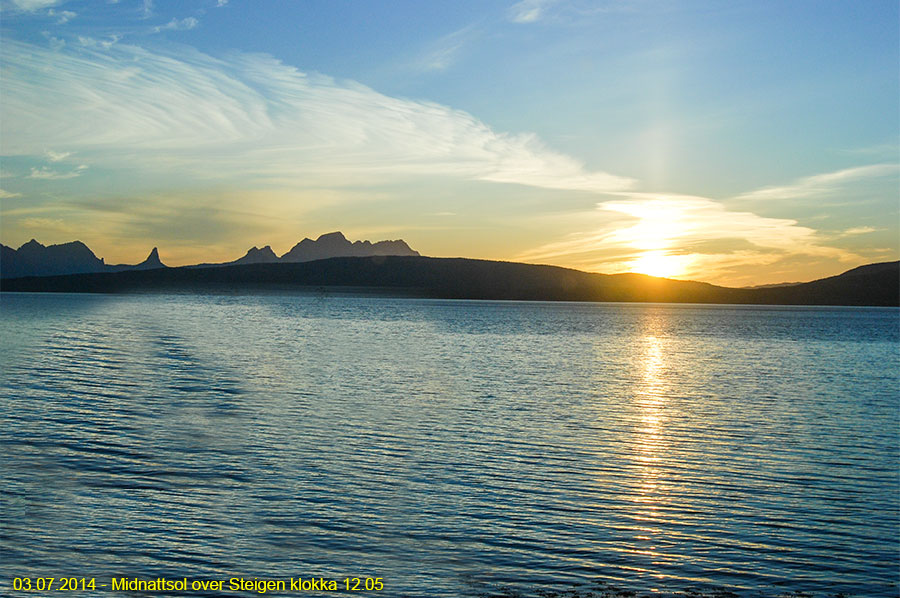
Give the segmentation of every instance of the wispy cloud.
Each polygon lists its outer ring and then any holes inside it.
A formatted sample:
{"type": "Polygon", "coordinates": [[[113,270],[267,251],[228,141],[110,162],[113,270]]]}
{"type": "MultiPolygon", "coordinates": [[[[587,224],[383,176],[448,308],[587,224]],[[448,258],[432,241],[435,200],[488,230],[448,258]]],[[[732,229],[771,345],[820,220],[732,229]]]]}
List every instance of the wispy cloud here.
{"type": "Polygon", "coordinates": [[[533,262],[562,262],[590,270],[608,272],[627,271],[647,256],[676,263],[681,271],[678,277],[708,280],[729,279],[741,266],[770,264],[790,256],[804,256],[849,262],[862,259],[850,251],[825,245],[815,229],[799,225],[796,220],[764,217],[750,212],[729,210],[722,204],[706,197],[635,193],[623,193],[620,199],[599,203],[595,212],[582,214],[585,223],[595,222],[592,229],[572,234],[560,241],[547,244],[518,255],[515,259],[533,262]]]}
{"type": "Polygon", "coordinates": [[[765,200],[796,199],[823,196],[833,193],[846,184],[858,180],[885,176],[896,174],[900,168],[897,164],[884,163],[844,169],[832,172],[801,178],[787,185],[766,187],[736,196],[740,200],[765,200]]]}
{"type": "Polygon", "coordinates": [[[33,12],[61,4],[65,0],[12,0],[12,5],[17,9],[28,12],[33,12]]]}
{"type": "Polygon", "coordinates": [[[32,168],[27,178],[35,179],[56,180],[75,178],[81,175],[83,171],[87,169],[87,166],[81,165],[74,170],[66,172],[61,172],[53,170],[48,167],[32,168]]]}
{"type": "Polygon", "coordinates": [[[528,23],[533,23],[539,20],[544,16],[546,9],[560,0],[522,0],[510,7],[508,12],[510,21],[523,24],[528,23]]]}
{"type": "Polygon", "coordinates": [[[49,9],[47,15],[53,17],[57,17],[57,24],[64,24],[68,22],[72,19],[77,16],[77,13],[70,11],[56,11],[53,9],[49,9]]]}
{"type": "Polygon", "coordinates": [[[0,199],[7,199],[11,198],[20,197],[22,193],[15,193],[6,191],[2,189],[0,189],[0,199]]]}
{"type": "Polygon", "coordinates": [[[618,13],[645,14],[657,17],[663,14],[680,10],[691,10],[681,3],[668,0],[522,0],[510,6],[507,12],[507,19],[514,23],[526,25],[541,22],[551,22],[557,25],[583,25],[594,20],[618,13]]]}
{"type": "Polygon", "coordinates": [[[233,54],[223,61],[195,51],[181,50],[177,55],[157,53],[119,43],[102,52],[89,46],[73,51],[56,51],[7,40],[0,49],[9,73],[4,80],[5,96],[0,111],[5,127],[1,145],[3,154],[42,156],[45,147],[64,147],[89,158],[94,164],[159,172],[176,172],[210,181],[254,178],[287,187],[302,188],[325,184],[346,186],[364,182],[401,180],[405,177],[439,176],[517,184],[553,189],[569,189],[599,192],[632,188],[633,179],[587,170],[579,160],[547,148],[535,135],[498,133],[469,114],[434,103],[393,98],[351,81],[338,82],[326,76],[304,73],[263,54],[233,54]]]}
{"type": "Polygon", "coordinates": [[[852,236],[866,234],[876,232],[877,229],[872,227],[866,226],[859,226],[846,229],[841,234],[841,236],[852,236]]]}
{"type": "Polygon", "coordinates": [[[66,41],[62,38],[58,38],[47,33],[45,36],[47,39],[49,44],[52,49],[57,51],[62,49],[66,45],[66,41]]]}
{"type": "Polygon", "coordinates": [[[199,20],[193,17],[187,17],[182,19],[173,19],[165,25],[153,27],[153,31],[157,33],[164,31],[177,31],[190,30],[195,28],[199,25],[199,20]]]}
{"type": "Polygon", "coordinates": [[[72,155],[71,152],[57,152],[50,150],[45,151],[45,156],[49,161],[54,162],[58,162],[63,160],[72,155]]]}
{"type": "MultiPolygon", "coordinates": [[[[111,35],[106,39],[102,40],[91,37],[83,36],[78,36],[78,41],[81,46],[92,48],[99,48],[108,49],[115,44],[122,38],[118,35],[111,35]]],[[[52,48],[55,50],[61,50],[62,46],[52,48]]]]}
{"type": "Polygon", "coordinates": [[[229,0],[217,0],[217,2],[216,6],[218,7],[222,7],[226,5],[227,5],[229,0]]]}
{"type": "Polygon", "coordinates": [[[446,69],[456,62],[463,49],[479,35],[477,26],[470,25],[440,38],[432,44],[419,60],[417,66],[421,71],[440,71],[446,69]]]}
{"type": "Polygon", "coordinates": [[[59,218],[25,218],[21,220],[21,226],[27,230],[32,231],[40,238],[46,234],[52,236],[57,233],[76,234],[83,234],[83,230],[78,230],[72,223],[59,218]]]}

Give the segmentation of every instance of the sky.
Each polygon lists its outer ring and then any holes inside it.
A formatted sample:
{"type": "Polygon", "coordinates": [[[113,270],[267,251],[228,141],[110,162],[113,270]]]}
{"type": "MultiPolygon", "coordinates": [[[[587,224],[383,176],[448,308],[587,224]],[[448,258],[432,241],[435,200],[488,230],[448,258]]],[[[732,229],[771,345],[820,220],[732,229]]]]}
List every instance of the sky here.
{"type": "Polygon", "coordinates": [[[234,260],[252,246],[270,245],[280,256],[301,239],[339,230],[351,239],[403,239],[423,254],[552,264],[603,273],[636,272],[736,286],[810,280],[900,256],[900,23],[897,1],[718,0],[324,1],[0,0],[0,242],[14,248],[33,238],[47,245],[80,239],[108,263],[138,263],[156,246],[167,265],[234,260]]]}

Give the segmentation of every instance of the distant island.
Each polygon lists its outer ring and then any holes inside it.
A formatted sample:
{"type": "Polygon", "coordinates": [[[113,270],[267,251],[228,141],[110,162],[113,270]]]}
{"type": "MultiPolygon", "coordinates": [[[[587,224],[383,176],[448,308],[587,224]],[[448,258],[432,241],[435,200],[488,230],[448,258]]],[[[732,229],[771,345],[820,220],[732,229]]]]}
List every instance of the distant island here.
{"type": "Polygon", "coordinates": [[[251,248],[243,257],[232,262],[170,268],[161,263],[155,247],[146,261],[136,265],[107,265],[80,241],[46,247],[32,240],[16,250],[0,245],[0,290],[7,292],[81,292],[104,293],[173,292],[234,293],[279,291],[284,292],[349,292],[460,299],[644,302],[811,305],[900,306],[900,261],[863,265],[839,275],[811,282],[749,288],[728,288],[705,283],[658,278],[640,274],[597,274],[553,266],[459,258],[433,258],[421,256],[403,241],[348,241],[340,231],[320,236],[317,240],[304,239],[279,258],[269,247],[251,248]]]}

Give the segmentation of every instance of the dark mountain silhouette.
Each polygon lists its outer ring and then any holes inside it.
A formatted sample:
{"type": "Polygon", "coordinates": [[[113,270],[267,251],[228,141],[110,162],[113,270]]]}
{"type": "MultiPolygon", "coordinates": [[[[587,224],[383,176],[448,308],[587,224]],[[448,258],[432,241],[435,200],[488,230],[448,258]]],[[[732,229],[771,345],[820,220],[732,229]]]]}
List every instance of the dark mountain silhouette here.
{"type": "Polygon", "coordinates": [[[97,257],[86,245],[79,241],[75,241],[63,244],[45,246],[32,239],[17,250],[3,246],[0,264],[0,276],[9,278],[14,277],[40,275],[56,275],[63,274],[106,271],[106,266],[102,259],[97,257]]]}
{"type": "Polygon", "coordinates": [[[279,258],[268,244],[264,248],[251,247],[243,257],[234,261],[215,264],[199,264],[188,267],[195,268],[209,268],[227,266],[238,266],[246,264],[263,264],[308,262],[336,257],[366,257],[378,255],[409,255],[418,256],[419,252],[411,249],[402,238],[395,241],[378,241],[374,243],[370,241],[348,241],[341,231],[323,234],[314,241],[308,238],[304,239],[295,245],[286,253],[279,258]]]}
{"type": "MultiPolygon", "coordinates": [[[[80,241],[45,247],[33,239],[16,250],[0,244],[0,278],[19,278],[25,276],[52,276],[62,274],[78,274],[92,272],[120,272],[126,270],[148,270],[167,267],[159,260],[159,253],[155,246],[147,259],[137,265],[121,264],[107,265],[80,241]]],[[[418,256],[419,252],[412,249],[401,239],[394,241],[355,241],[351,243],[340,231],[322,235],[317,240],[303,239],[279,259],[270,246],[250,248],[242,258],[221,264],[198,264],[190,268],[205,268],[251,264],[266,264],[278,262],[306,262],[334,257],[364,257],[380,255],[403,255],[418,256]]]]}
{"type": "Polygon", "coordinates": [[[15,278],[27,276],[48,276],[81,273],[104,272],[114,272],[135,269],[149,269],[165,267],[159,259],[157,248],[153,249],[145,261],[137,265],[107,265],[102,258],[98,258],[84,243],[77,241],[61,244],[45,246],[33,239],[16,250],[0,244],[0,278],[15,278]]]}
{"type": "MultiPolygon", "coordinates": [[[[89,248],[79,241],[46,247],[32,239],[17,250],[0,245],[0,278],[16,278],[28,276],[47,276],[69,274],[153,269],[166,267],[160,260],[157,248],[153,249],[145,261],[136,265],[106,265],[102,258],[97,258],[89,248]]],[[[380,241],[373,243],[367,240],[350,243],[340,231],[321,235],[316,241],[305,238],[280,258],[273,251],[268,245],[260,249],[254,246],[242,257],[232,262],[199,264],[191,267],[199,268],[283,262],[304,262],[335,257],[359,257],[397,255],[408,256],[419,256],[418,252],[410,248],[404,240],[380,241]]]]}
{"type": "Polygon", "coordinates": [[[343,291],[443,298],[484,299],[771,304],[900,306],[900,261],[859,267],[838,276],[792,286],[760,289],[733,289],[704,283],[656,278],[639,274],[604,275],[583,272],[560,267],[456,258],[433,258],[414,256],[376,256],[371,257],[345,257],[295,263],[271,263],[236,265],[213,268],[175,268],[0,280],[0,290],[43,292],[209,292],[242,293],[275,291],[304,292],[343,291]]]}
{"type": "Polygon", "coordinates": [[[279,258],[277,256],[273,251],[270,246],[267,245],[261,249],[255,247],[255,246],[248,250],[247,254],[243,257],[231,263],[231,264],[236,265],[248,264],[269,263],[277,262],[279,258]]]}
{"type": "Polygon", "coordinates": [[[267,263],[297,263],[337,257],[359,257],[395,255],[404,256],[420,256],[419,252],[411,249],[404,240],[400,240],[371,242],[367,240],[350,242],[340,231],[321,235],[315,240],[305,238],[279,258],[268,245],[260,249],[254,246],[241,259],[223,263],[203,263],[188,267],[200,268],[267,263]]]}
{"type": "Polygon", "coordinates": [[[136,265],[127,265],[123,264],[107,266],[107,271],[143,270],[146,270],[166,267],[159,258],[158,249],[154,247],[146,259],[142,262],[136,265]]]}
{"type": "Polygon", "coordinates": [[[167,267],[160,260],[157,247],[154,247],[148,257],[142,262],[133,268],[137,270],[152,269],[167,267]]]}
{"type": "Polygon", "coordinates": [[[771,288],[791,286],[803,283],[799,282],[784,282],[782,283],[774,283],[758,285],[753,285],[742,287],[740,288],[752,289],[756,289],[771,288]]]}
{"type": "Polygon", "coordinates": [[[860,266],[838,275],[806,283],[777,287],[754,289],[755,297],[762,303],[807,304],[874,305],[886,305],[895,306],[900,305],[900,262],[895,261],[860,266]],[[825,301],[827,297],[841,298],[840,303],[825,301]]]}
{"type": "Polygon", "coordinates": [[[358,257],[394,255],[403,256],[420,256],[418,252],[411,249],[403,240],[381,241],[374,243],[367,241],[356,241],[352,243],[346,239],[340,231],[321,235],[315,242],[306,237],[280,258],[282,262],[303,262],[336,257],[358,257]]]}

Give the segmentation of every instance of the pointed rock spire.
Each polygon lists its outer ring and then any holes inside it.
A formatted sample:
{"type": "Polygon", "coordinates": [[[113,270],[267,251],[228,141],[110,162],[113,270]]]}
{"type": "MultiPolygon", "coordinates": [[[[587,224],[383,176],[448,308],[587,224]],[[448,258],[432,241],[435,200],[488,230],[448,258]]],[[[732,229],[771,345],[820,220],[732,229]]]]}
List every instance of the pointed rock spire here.
{"type": "Polygon", "coordinates": [[[142,262],[133,268],[138,269],[147,269],[162,268],[166,267],[160,260],[157,247],[153,247],[148,257],[142,262]]]}

